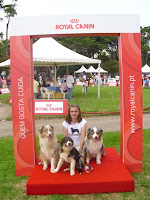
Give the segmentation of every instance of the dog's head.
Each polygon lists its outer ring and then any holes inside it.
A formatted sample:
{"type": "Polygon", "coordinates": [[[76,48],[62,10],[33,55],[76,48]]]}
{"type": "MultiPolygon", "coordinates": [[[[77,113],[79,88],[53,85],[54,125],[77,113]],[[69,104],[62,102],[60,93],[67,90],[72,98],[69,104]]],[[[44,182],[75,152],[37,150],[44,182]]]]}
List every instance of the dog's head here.
{"type": "Polygon", "coordinates": [[[89,128],[87,132],[87,136],[88,140],[93,140],[95,142],[100,141],[102,137],[103,130],[100,128],[95,127],[93,128],[89,128]]]}
{"type": "Polygon", "coordinates": [[[54,135],[54,127],[50,125],[46,125],[42,126],[39,130],[40,136],[42,139],[48,138],[46,139],[52,139],[54,135]]]}
{"type": "Polygon", "coordinates": [[[61,142],[62,151],[66,152],[70,152],[72,150],[74,142],[70,137],[64,137],[61,142]]]}

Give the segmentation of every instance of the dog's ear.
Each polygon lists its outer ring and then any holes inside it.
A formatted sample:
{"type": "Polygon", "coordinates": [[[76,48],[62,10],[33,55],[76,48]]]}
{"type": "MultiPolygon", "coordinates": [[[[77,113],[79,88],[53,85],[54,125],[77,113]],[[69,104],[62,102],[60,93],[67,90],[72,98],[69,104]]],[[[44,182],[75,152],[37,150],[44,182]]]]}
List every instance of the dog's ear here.
{"type": "Polygon", "coordinates": [[[87,135],[89,135],[92,130],[90,127],[87,131],[87,135]]]}
{"type": "Polygon", "coordinates": [[[54,131],[54,127],[50,125],[50,126],[52,130],[53,131],[54,131]]]}
{"type": "Polygon", "coordinates": [[[74,140],[73,142],[72,138],[69,138],[70,142],[72,142],[73,146],[74,144],[74,140]]]}
{"type": "Polygon", "coordinates": [[[98,131],[101,135],[103,132],[104,131],[100,128],[97,128],[98,131]]]}
{"type": "Polygon", "coordinates": [[[64,140],[64,138],[62,138],[61,142],[61,146],[63,146],[64,140]]]}
{"type": "Polygon", "coordinates": [[[41,128],[40,126],[39,132],[41,133],[43,130],[44,126],[42,126],[41,128]]]}

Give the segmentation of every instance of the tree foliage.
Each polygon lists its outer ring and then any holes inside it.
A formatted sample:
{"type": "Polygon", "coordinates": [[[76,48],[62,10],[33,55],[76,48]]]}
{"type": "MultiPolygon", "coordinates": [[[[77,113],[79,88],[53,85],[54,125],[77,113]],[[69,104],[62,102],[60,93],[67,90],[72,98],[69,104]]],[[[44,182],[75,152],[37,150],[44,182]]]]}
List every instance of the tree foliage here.
{"type": "MultiPolygon", "coordinates": [[[[119,64],[118,59],[119,61],[118,54],[118,37],[114,36],[115,37],[110,37],[106,36],[108,37],[79,37],[61,38],[57,38],[57,42],[58,41],[63,45],[76,52],[91,58],[96,58],[101,60],[102,61],[102,65],[101,66],[106,70],[113,75],[114,74],[119,73],[119,64]]],[[[141,38],[142,58],[142,65],[146,64],[150,65],[150,26],[142,28],[141,29],[141,38]]],[[[74,70],[73,66],[72,68],[72,72],[74,70]]]]}
{"type": "MultiPolygon", "coordinates": [[[[17,13],[16,8],[17,5],[16,4],[17,0],[12,0],[12,4],[10,4],[4,5],[4,0],[0,0],[0,9],[4,9],[3,10],[6,15],[5,14],[5,18],[7,18],[6,31],[6,56],[10,55],[9,54],[8,41],[8,32],[10,20],[10,17],[14,17],[17,13]]],[[[3,37],[2,33],[0,33],[1,37],[3,37]]]]}
{"type": "MultiPolygon", "coordinates": [[[[109,70],[106,70],[113,74],[117,72],[119,72],[119,67],[117,60],[118,62],[118,41],[117,37],[72,37],[68,38],[57,38],[57,41],[61,43],[63,45],[76,52],[88,57],[93,58],[101,59],[102,63],[111,63],[115,68],[114,70],[110,70],[113,68],[109,68],[109,70]]],[[[73,66],[71,67],[70,68],[71,72],[75,70],[75,67],[73,66]]],[[[106,65],[103,65],[105,70],[107,69],[106,65]]]]}
{"type": "Polygon", "coordinates": [[[142,28],[141,26],[141,39],[142,55],[142,64],[144,65],[150,63],[150,26],[146,27],[142,28]]]}

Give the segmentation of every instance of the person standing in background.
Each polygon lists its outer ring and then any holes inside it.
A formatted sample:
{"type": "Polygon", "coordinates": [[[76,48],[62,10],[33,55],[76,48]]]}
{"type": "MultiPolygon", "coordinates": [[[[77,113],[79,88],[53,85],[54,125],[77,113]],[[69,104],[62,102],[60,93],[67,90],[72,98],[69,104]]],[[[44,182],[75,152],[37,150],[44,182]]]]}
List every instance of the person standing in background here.
{"type": "Polygon", "coordinates": [[[106,84],[104,85],[108,85],[108,75],[106,73],[105,80],[106,84]]]}
{"type": "Polygon", "coordinates": [[[104,87],[104,82],[105,80],[104,75],[102,75],[102,84],[104,87]]]}
{"type": "Polygon", "coordinates": [[[117,74],[115,78],[116,78],[116,81],[118,87],[119,85],[119,75],[117,74]]]}
{"type": "Polygon", "coordinates": [[[72,73],[69,73],[71,74],[67,76],[67,82],[68,92],[67,99],[72,100],[72,95],[74,84],[74,79],[72,75],[72,73]]]}
{"type": "Polygon", "coordinates": [[[7,82],[5,77],[2,81],[3,88],[7,88],[7,82]]]}
{"type": "Polygon", "coordinates": [[[33,88],[34,86],[33,90],[34,88],[34,99],[38,99],[39,87],[38,76],[36,75],[34,75],[34,81],[33,85],[34,83],[33,88]]]}
{"type": "Polygon", "coordinates": [[[2,77],[0,72],[0,88],[2,88],[2,77]]]}
{"type": "Polygon", "coordinates": [[[65,81],[61,84],[60,88],[63,88],[63,92],[67,92],[68,90],[66,82],[66,80],[63,80],[65,81]]]}
{"type": "Polygon", "coordinates": [[[10,77],[7,77],[7,81],[6,79],[7,83],[7,87],[10,91],[10,83],[11,85],[10,77]]]}

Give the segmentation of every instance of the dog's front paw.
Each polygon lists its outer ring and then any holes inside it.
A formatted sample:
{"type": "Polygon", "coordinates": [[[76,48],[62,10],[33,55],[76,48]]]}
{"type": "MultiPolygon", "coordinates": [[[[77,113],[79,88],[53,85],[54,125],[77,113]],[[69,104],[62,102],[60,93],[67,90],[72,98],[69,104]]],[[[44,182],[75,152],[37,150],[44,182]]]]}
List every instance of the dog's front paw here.
{"type": "Polygon", "coordinates": [[[54,173],[54,170],[56,169],[50,169],[50,172],[53,173],[54,173]]]}
{"type": "Polygon", "coordinates": [[[38,161],[38,165],[42,165],[42,164],[41,160],[39,163],[38,161]]]}
{"type": "Polygon", "coordinates": [[[47,166],[43,166],[43,170],[47,170],[48,167],[47,166]]]}
{"type": "Polygon", "coordinates": [[[96,161],[97,164],[101,164],[101,162],[98,158],[96,161]]]}
{"type": "Polygon", "coordinates": [[[70,168],[67,168],[63,170],[65,172],[70,171],[70,168]]]}
{"type": "Polygon", "coordinates": [[[88,163],[89,165],[90,159],[87,158],[86,161],[87,165],[88,163]]]}
{"type": "Polygon", "coordinates": [[[75,171],[73,170],[71,170],[70,173],[71,176],[74,176],[75,175],[75,171]]]}
{"type": "Polygon", "coordinates": [[[52,171],[51,169],[51,173],[57,173],[59,171],[57,169],[53,169],[52,171]]]}

